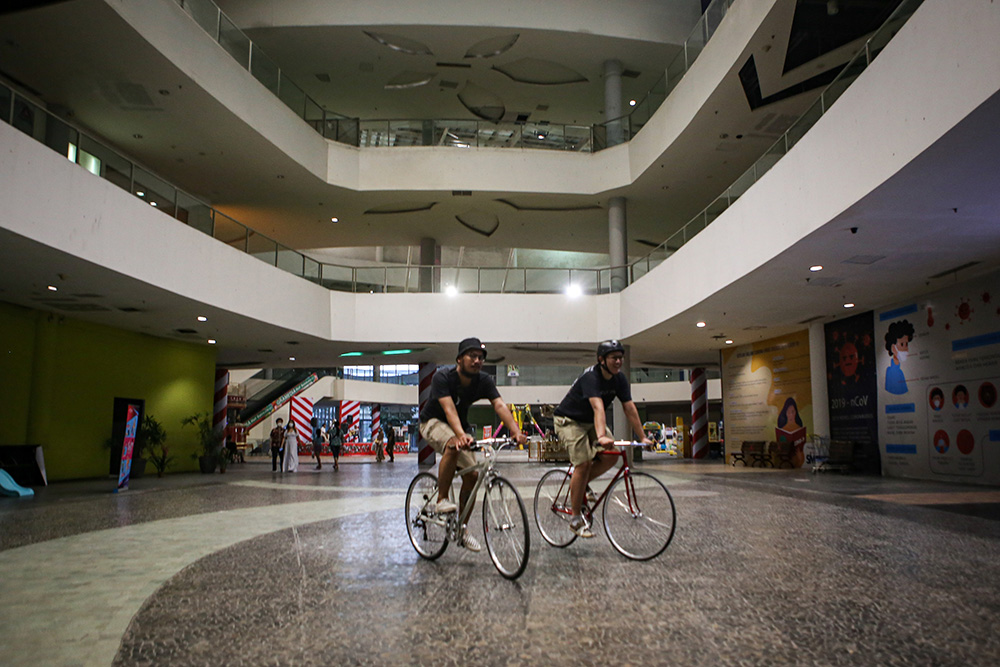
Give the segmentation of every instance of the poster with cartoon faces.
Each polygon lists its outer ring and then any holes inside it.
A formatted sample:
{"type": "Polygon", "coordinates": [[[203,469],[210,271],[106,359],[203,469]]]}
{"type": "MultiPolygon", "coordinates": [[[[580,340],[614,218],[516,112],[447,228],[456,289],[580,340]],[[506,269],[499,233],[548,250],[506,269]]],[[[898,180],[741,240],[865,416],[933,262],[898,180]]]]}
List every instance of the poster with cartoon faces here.
{"type": "Polygon", "coordinates": [[[996,393],[1000,383],[1000,273],[907,302],[875,311],[875,335],[878,346],[879,437],[883,469],[887,475],[988,484],[1000,484],[1000,407],[996,393]]]}

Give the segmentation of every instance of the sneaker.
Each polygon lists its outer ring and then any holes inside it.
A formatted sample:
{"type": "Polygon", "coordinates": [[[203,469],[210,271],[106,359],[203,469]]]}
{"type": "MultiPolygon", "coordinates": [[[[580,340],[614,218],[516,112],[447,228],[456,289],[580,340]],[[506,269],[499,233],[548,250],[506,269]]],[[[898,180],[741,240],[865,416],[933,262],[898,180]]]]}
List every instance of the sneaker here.
{"type": "Polygon", "coordinates": [[[590,538],[594,537],[593,533],[590,530],[584,518],[582,516],[578,517],[574,517],[571,521],[569,525],[570,530],[579,537],[584,538],[590,538]]]}
{"type": "Polygon", "coordinates": [[[586,502],[590,505],[596,505],[598,498],[596,494],[588,484],[586,491],[586,502]]]}
{"type": "Polygon", "coordinates": [[[456,512],[458,508],[455,503],[448,499],[442,499],[438,501],[435,507],[435,511],[439,514],[445,514],[449,513],[456,512]]]}
{"type": "Polygon", "coordinates": [[[461,546],[473,552],[479,552],[483,549],[478,541],[468,530],[463,528],[460,546],[461,546]]]}

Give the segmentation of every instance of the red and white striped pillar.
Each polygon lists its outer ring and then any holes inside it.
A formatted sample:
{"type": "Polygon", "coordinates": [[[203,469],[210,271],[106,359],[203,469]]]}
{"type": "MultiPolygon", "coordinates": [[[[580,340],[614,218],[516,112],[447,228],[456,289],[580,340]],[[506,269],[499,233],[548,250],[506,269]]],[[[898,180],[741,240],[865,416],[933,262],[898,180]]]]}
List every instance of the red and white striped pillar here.
{"type": "Polygon", "coordinates": [[[226,445],[227,410],[228,404],[228,394],[229,374],[227,369],[217,368],[215,376],[213,412],[213,429],[217,436],[221,436],[220,441],[222,448],[226,445]]]}
{"type": "Polygon", "coordinates": [[[376,440],[376,434],[381,428],[381,408],[380,404],[373,404],[371,410],[371,440],[373,444],[373,454],[378,454],[374,450],[374,444],[376,440]]]}
{"type": "Polygon", "coordinates": [[[313,400],[300,396],[295,396],[290,401],[289,420],[295,423],[298,438],[300,445],[305,444],[312,445],[312,432],[311,421],[314,413],[313,400]]]}
{"type": "Polygon", "coordinates": [[[707,387],[707,381],[704,368],[694,368],[690,374],[691,393],[692,449],[692,458],[697,459],[706,458],[709,451],[708,434],[707,387]]]}
{"type": "MultiPolygon", "coordinates": [[[[426,362],[419,364],[418,373],[418,380],[419,390],[418,399],[420,412],[422,412],[430,396],[431,381],[436,370],[436,364],[426,362]]],[[[418,465],[429,466],[434,465],[436,459],[434,450],[426,440],[420,435],[418,430],[417,446],[418,448],[418,465]]]]}

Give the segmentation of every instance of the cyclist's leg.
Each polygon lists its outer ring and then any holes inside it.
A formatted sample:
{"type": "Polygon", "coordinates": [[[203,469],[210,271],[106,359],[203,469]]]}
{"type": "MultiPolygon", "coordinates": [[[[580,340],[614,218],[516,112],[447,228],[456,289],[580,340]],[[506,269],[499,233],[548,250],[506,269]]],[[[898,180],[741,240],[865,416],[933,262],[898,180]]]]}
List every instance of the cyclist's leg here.
{"type": "Polygon", "coordinates": [[[428,421],[420,424],[419,428],[420,434],[441,458],[438,469],[438,479],[439,501],[450,499],[450,492],[454,474],[459,464],[459,451],[454,447],[449,447],[447,443],[455,435],[447,423],[433,417],[428,421]]]}
{"type": "Polygon", "coordinates": [[[619,460],[618,456],[608,455],[598,455],[592,462],[589,473],[588,482],[602,475],[609,470],[614,467],[619,460]]]}
{"type": "Polygon", "coordinates": [[[582,505],[590,475],[593,459],[597,451],[597,435],[593,424],[580,423],[563,416],[557,416],[554,421],[555,430],[561,442],[566,447],[570,462],[575,468],[570,484],[570,495],[571,507],[574,519],[581,516],[582,505]]]}

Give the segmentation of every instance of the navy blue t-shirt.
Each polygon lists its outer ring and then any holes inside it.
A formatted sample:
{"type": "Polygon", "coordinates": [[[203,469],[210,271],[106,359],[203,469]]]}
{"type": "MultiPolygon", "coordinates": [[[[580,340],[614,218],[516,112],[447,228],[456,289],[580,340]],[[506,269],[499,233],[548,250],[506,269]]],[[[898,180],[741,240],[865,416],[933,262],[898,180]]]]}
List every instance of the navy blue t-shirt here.
{"type": "Polygon", "coordinates": [[[578,377],[567,394],[553,413],[557,416],[564,416],[581,423],[592,424],[594,420],[594,412],[589,400],[592,397],[600,397],[606,410],[617,396],[623,404],[632,400],[629,382],[622,371],[606,380],[599,366],[594,365],[578,377]]]}
{"type": "Polygon", "coordinates": [[[492,401],[500,396],[492,377],[481,371],[471,378],[470,384],[466,387],[462,387],[458,370],[455,365],[438,368],[432,379],[429,398],[420,414],[420,422],[425,423],[434,417],[447,423],[447,418],[441,405],[439,399],[445,396],[450,396],[454,402],[462,427],[469,430],[468,413],[469,407],[476,401],[484,398],[492,401]]]}

